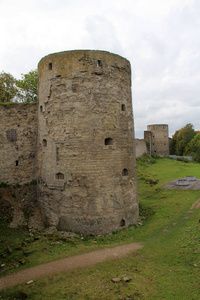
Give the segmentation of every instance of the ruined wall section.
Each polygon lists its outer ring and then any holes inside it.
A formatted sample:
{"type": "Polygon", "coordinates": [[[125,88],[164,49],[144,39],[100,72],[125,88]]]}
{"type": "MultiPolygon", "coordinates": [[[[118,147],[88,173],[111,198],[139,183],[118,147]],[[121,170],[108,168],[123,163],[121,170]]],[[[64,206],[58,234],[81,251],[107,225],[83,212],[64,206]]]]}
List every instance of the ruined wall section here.
{"type": "Polygon", "coordinates": [[[0,105],[0,174],[0,182],[5,182],[9,184],[21,184],[30,183],[33,178],[34,162],[35,150],[36,128],[36,104],[21,104],[17,103],[19,104],[0,105]]]}
{"type": "Polygon", "coordinates": [[[148,152],[147,144],[145,140],[143,139],[135,139],[136,156],[136,158],[141,157],[146,154],[150,154],[148,152]]]}
{"type": "Polygon", "coordinates": [[[39,117],[38,162],[40,170],[39,179],[39,200],[45,221],[47,225],[53,225],[62,230],[96,234],[101,233],[107,233],[135,223],[138,218],[138,209],[133,119],[131,96],[131,74],[130,63],[125,59],[117,55],[102,51],[86,51],[68,51],[49,55],[42,59],[38,65],[39,81],[39,117]]]}
{"type": "Polygon", "coordinates": [[[167,157],[169,154],[169,146],[168,129],[168,125],[164,124],[156,124],[152,125],[148,125],[147,127],[147,130],[151,132],[151,155],[157,155],[163,157],[167,157]]]}
{"type": "Polygon", "coordinates": [[[146,143],[147,147],[148,154],[151,155],[152,155],[152,132],[150,131],[144,131],[144,139],[146,143]]]}

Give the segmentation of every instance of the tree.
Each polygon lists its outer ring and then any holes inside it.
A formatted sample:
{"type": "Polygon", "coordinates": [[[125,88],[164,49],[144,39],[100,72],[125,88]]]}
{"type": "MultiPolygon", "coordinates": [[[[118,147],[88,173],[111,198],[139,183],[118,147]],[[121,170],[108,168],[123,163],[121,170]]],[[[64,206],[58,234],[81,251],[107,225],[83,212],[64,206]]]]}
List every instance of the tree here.
{"type": "Polygon", "coordinates": [[[188,145],[187,153],[191,155],[192,157],[193,155],[194,160],[198,161],[199,163],[200,161],[200,133],[197,133],[194,137],[190,142],[188,145]]]}
{"type": "Polygon", "coordinates": [[[196,134],[191,123],[188,123],[186,126],[175,132],[175,133],[172,138],[172,148],[173,154],[179,155],[181,156],[186,154],[187,146],[188,143],[193,139],[196,134]]]}
{"type": "Polygon", "coordinates": [[[10,73],[1,72],[0,75],[0,102],[12,102],[15,97],[17,93],[16,80],[10,73]]]}
{"type": "Polygon", "coordinates": [[[18,92],[17,96],[19,97],[22,102],[29,102],[29,103],[38,101],[37,100],[37,90],[38,74],[37,70],[33,70],[26,74],[21,74],[23,79],[15,81],[18,88],[18,92]]]}
{"type": "Polygon", "coordinates": [[[171,154],[174,155],[172,154],[176,155],[176,150],[177,140],[178,132],[180,131],[176,131],[174,135],[172,137],[171,143],[171,147],[170,154],[171,154]]]}

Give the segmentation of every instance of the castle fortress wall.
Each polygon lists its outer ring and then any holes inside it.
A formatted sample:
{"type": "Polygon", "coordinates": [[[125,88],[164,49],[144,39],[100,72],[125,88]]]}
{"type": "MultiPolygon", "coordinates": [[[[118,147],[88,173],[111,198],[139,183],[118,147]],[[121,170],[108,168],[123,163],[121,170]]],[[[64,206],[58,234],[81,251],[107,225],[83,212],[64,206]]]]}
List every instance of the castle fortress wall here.
{"type": "Polygon", "coordinates": [[[9,105],[0,105],[0,174],[0,182],[5,182],[9,184],[21,184],[30,183],[33,178],[34,166],[35,147],[36,131],[36,104],[11,104],[9,105]]]}
{"type": "Polygon", "coordinates": [[[43,58],[38,64],[39,88],[38,166],[40,171],[39,175],[38,196],[45,223],[49,225],[53,225],[62,230],[96,234],[107,233],[135,223],[138,218],[138,209],[136,171],[133,118],[131,96],[131,72],[130,63],[122,57],[103,51],[79,50],[81,51],[68,51],[49,55],[43,58]]]}
{"type": "Polygon", "coordinates": [[[135,144],[136,154],[136,158],[141,157],[144,155],[149,154],[148,151],[147,144],[145,140],[143,139],[135,139],[135,144]]]}

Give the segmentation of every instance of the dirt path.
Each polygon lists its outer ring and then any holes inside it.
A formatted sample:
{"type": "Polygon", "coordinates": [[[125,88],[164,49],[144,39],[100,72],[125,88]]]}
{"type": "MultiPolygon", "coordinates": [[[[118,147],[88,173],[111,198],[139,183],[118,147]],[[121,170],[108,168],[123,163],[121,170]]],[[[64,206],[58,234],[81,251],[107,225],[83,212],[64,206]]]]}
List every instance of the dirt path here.
{"type": "Polygon", "coordinates": [[[195,208],[198,209],[200,208],[200,199],[199,199],[195,202],[194,202],[190,209],[191,210],[195,208]]]}
{"type": "Polygon", "coordinates": [[[70,257],[58,260],[37,266],[26,269],[4,277],[0,278],[0,290],[5,289],[18,284],[32,280],[34,280],[40,277],[67,271],[78,268],[89,267],[105,261],[111,259],[115,259],[124,257],[132,252],[137,250],[143,247],[143,245],[138,243],[132,243],[127,245],[119,246],[112,248],[108,248],[70,257]]]}

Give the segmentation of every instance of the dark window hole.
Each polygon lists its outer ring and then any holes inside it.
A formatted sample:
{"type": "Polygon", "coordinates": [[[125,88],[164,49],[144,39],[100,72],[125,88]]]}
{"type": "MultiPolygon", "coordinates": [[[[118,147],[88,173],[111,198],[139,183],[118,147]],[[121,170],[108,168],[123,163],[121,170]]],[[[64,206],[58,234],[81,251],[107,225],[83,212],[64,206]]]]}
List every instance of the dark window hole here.
{"type": "Polygon", "coordinates": [[[106,138],[105,141],[105,145],[113,145],[113,139],[111,138],[106,138]]]}
{"type": "Polygon", "coordinates": [[[15,163],[16,166],[20,165],[19,164],[18,160],[16,160],[15,163]]]}
{"type": "Polygon", "coordinates": [[[126,110],[125,104],[122,104],[121,106],[121,110],[124,111],[126,110]]]}
{"type": "Polygon", "coordinates": [[[49,63],[49,70],[52,70],[52,63],[49,63]]]}
{"type": "Polygon", "coordinates": [[[47,140],[45,139],[43,139],[42,143],[43,147],[47,147],[47,140]]]}
{"type": "Polygon", "coordinates": [[[59,147],[56,147],[56,161],[58,161],[59,149],[59,147]]]}
{"type": "Polygon", "coordinates": [[[124,168],[122,172],[123,177],[124,176],[128,176],[128,169],[124,168]]]}
{"type": "Polygon", "coordinates": [[[41,104],[40,108],[40,112],[43,112],[43,106],[41,104]]]}
{"type": "Polygon", "coordinates": [[[122,227],[125,226],[125,220],[123,218],[120,222],[120,226],[122,227]]]}
{"type": "Polygon", "coordinates": [[[59,173],[56,174],[56,179],[64,179],[64,174],[59,172],[59,173]]]}
{"type": "Polygon", "coordinates": [[[102,67],[102,61],[101,60],[97,60],[97,67],[102,67]]]}

